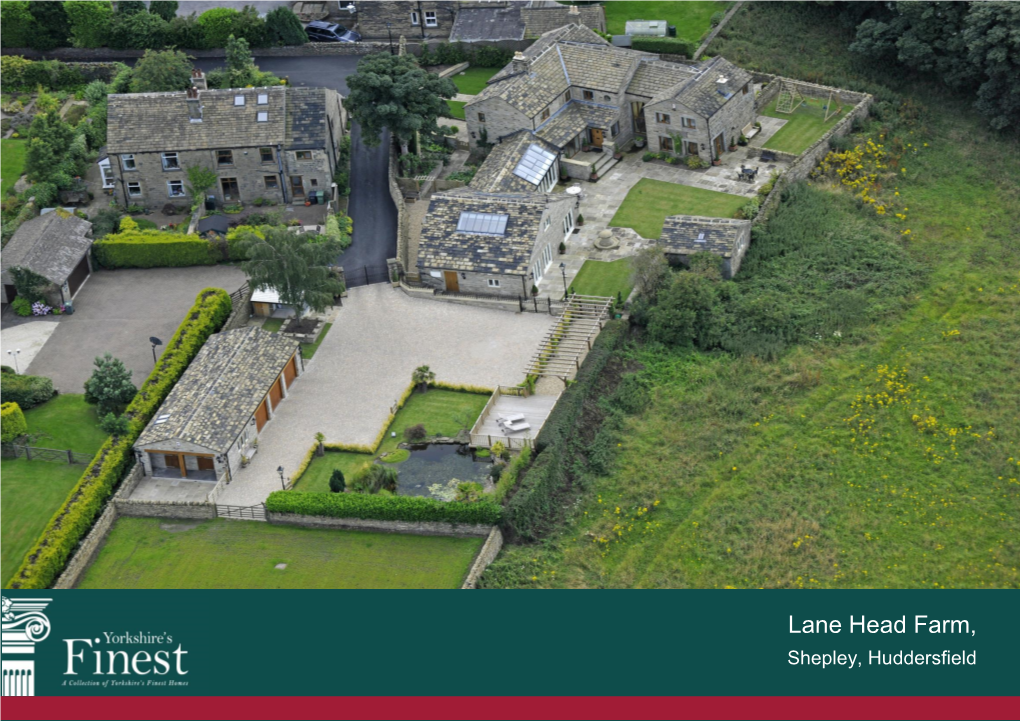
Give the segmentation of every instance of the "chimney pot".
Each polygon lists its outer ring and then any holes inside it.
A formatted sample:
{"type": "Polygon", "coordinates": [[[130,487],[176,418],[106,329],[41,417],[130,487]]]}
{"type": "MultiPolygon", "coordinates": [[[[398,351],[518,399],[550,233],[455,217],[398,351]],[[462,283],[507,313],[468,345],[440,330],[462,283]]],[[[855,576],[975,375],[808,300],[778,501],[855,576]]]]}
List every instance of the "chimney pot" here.
{"type": "Polygon", "coordinates": [[[522,51],[516,51],[512,60],[512,65],[513,71],[519,73],[526,72],[529,66],[529,61],[522,51]]]}
{"type": "Polygon", "coordinates": [[[579,8],[575,5],[571,5],[568,10],[568,14],[573,15],[580,15],[579,8]]]}

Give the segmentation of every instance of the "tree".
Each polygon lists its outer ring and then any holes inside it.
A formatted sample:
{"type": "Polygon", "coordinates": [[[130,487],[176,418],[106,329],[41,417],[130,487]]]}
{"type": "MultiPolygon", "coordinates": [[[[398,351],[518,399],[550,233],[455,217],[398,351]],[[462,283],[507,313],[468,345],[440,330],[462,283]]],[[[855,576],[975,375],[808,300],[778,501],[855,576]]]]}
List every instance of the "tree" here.
{"type": "Polygon", "coordinates": [[[247,41],[243,38],[236,38],[231,34],[227,40],[225,48],[228,87],[237,88],[253,85],[256,78],[257,69],[247,41]]]}
{"type": "Polygon", "coordinates": [[[115,11],[118,14],[127,16],[147,12],[146,4],[140,0],[118,0],[115,11]]]}
{"type": "Polygon", "coordinates": [[[435,373],[431,371],[429,365],[423,365],[416,368],[412,374],[412,382],[420,390],[425,393],[428,389],[429,385],[435,381],[435,373]]]}
{"type": "MultiPolygon", "coordinates": [[[[70,37],[74,47],[91,48],[105,46],[113,14],[112,4],[108,1],[88,0],[77,0],[62,3],[70,25],[70,37]]],[[[57,3],[33,3],[46,6],[57,3]]]]}
{"type": "Polygon", "coordinates": [[[308,42],[308,37],[301,22],[293,12],[287,7],[281,6],[268,13],[265,20],[269,43],[276,45],[301,45],[308,42]]]}
{"type": "Polygon", "coordinates": [[[106,353],[103,358],[96,357],[94,361],[95,369],[84,385],[86,403],[97,406],[100,415],[119,414],[136,395],[137,390],[131,381],[132,372],[125,367],[122,361],[113,357],[110,353],[106,353]]]}
{"type": "Polygon", "coordinates": [[[111,412],[106,414],[100,421],[100,428],[105,432],[111,435],[120,437],[126,434],[129,429],[129,422],[126,416],[122,415],[117,415],[111,412]]]}
{"type": "Polygon", "coordinates": [[[436,119],[448,110],[444,99],[453,97],[458,91],[451,80],[439,77],[420,68],[412,55],[397,56],[381,53],[366,56],[359,61],[356,74],[348,78],[349,94],[346,105],[353,119],[361,125],[363,142],[372,146],[380,144],[382,131],[387,128],[399,139],[402,154],[407,154],[411,138],[418,132],[438,132],[436,119]]]}
{"type": "MultiPolygon", "coordinates": [[[[30,3],[25,0],[9,0],[0,4],[0,44],[5,48],[12,48],[33,47],[41,35],[41,31],[36,20],[30,11],[30,3]]],[[[35,48],[40,50],[51,49],[49,48],[35,48]]]]}
{"type": "Polygon", "coordinates": [[[656,294],[668,275],[668,265],[662,248],[653,245],[641,249],[631,260],[632,279],[634,284],[640,292],[654,299],[656,294]]]}
{"type": "Polygon", "coordinates": [[[671,285],[660,291],[657,305],[649,311],[648,333],[651,339],[669,346],[684,348],[695,346],[704,349],[714,348],[718,341],[718,333],[722,311],[718,304],[717,283],[709,275],[696,272],[681,272],[674,275],[671,285]]]}
{"type": "Polygon", "coordinates": [[[137,93],[146,92],[165,92],[185,90],[191,85],[191,74],[192,66],[187,55],[179,50],[146,50],[143,56],[134,67],[130,84],[131,92],[137,93]]]}
{"type": "Polygon", "coordinates": [[[253,289],[274,288],[279,293],[280,302],[294,308],[299,318],[309,309],[320,312],[332,305],[335,296],[343,292],[344,287],[330,271],[341,251],[338,241],[326,238],[312,243],[307,235],[292,232],[286,228],[265,227],[263,239],[251,232],[243,233],[237,241],[239,256],[249,258],[240,265],[253,289]]]}
{"type": "Polygon", "coordinates": [[[337,468],[332,471],[329,481],[329,488],[332,493],[343,493],[346,488],[346,484],[344,475],[341,469],[337,468]]]}
{"type": "Polygon", "coordinates": [[[108,37],[108,43],[111,48],[118,49],[134,48],[139,49],[160,49],[166,46],[169,35],[169,24],[158,15],[143,12],[126,15],[115,14],[108,37]]]}
{"type": "Polygon", "coordinates": [[[202,201],[207,191],[214,187],[218,181],[218,173],[204,166],[190,165],[186,171],[189,183],[187,187],[189,193],[196,202],[202,201]]]}
{"type": "Polygon", "coordinates": [[[69,45],[71,33],[69,18],[63,3],[59,2],[29,2],[29,10],[35,21],[35,27],[38,37],[30,44],[35,50],[46,50],[69,45]]]}
{"type": "Polygon", "coordinates": [[[187,16],[176,16],[169,23],[168,44],[177,48],[202,49],[207,47],[204,31],[198,23],[196,15],[193,13],[187,16]]]}
{"type": "Polygon", "coordinates": [[[59,110],[61,103],[52,95],[47,92],[42,85],[38,85],[36,99],[34,107],[36,114],[50,113],[59,110]]]}
{"type": "Polygon", "coordinates": [[[157,15],[169,23],[173,21],[176,16],[179,4],[176,0],[152,0],[149,5],[149,12],[153,14],[157,15]]]}
{"type": "Polygon", "coordinates": [[[74,136],[74,130],[69,124],[62,120],[55,111],[35,116],[30,126],[28,134],[28,147],[26,152],[25,169],[29,179],[33,182],[43,182],[50,181],[60,171],[74,136]]]}

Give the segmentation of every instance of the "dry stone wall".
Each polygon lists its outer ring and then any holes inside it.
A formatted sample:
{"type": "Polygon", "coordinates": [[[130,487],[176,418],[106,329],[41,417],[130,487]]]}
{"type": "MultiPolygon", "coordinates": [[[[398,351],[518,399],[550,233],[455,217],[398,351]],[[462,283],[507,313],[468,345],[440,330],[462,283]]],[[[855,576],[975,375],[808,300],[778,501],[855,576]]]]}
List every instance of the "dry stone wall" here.
{"type": "Polygon", "coordinates": [[[269,523],[315,528],[326,528],[388,532],[418,535],[452,536],[457,537],[487,537],[492,527],[484,524],[456,524],[441,522],[415,522],[352,518],[339,518],[275,512],[267,512],[267,519],[269,523]]]}

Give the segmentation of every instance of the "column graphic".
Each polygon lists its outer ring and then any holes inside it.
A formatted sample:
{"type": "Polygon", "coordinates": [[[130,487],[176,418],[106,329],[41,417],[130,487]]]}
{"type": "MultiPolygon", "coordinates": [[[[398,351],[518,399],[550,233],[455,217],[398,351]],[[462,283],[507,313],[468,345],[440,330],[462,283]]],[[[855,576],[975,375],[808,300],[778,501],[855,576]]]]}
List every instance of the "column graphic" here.
{"type": "Polygon", "coordinates": [[[34,680],[35,676],[34,660],[27,655],[34,654],[36,643],[43,641],[49,636],[51,626],[48,618],[43,612],[53,599],[12,599],[2,596],[2,642],[0,646],[2,653],[2,696],[35,696],[34,680]]]}

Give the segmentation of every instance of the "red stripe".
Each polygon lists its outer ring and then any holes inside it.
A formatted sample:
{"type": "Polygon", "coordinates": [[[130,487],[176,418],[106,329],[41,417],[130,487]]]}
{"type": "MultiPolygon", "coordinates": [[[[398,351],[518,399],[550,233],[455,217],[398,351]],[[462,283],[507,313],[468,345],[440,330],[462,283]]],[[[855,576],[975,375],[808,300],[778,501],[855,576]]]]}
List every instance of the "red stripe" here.
{"type": "Polygon", "coordinates": [[[263,719],[364,719],[368,721],[394,719],[472,720],[477,719],[581,719],[832,719],[970,719],[1011,720],[1020,717],[1020,697],[68,697],[7,698],[3,703],[3,719],[94,719],[106,721],[145,719],[231,719],[256,721],[263,719]]]}

